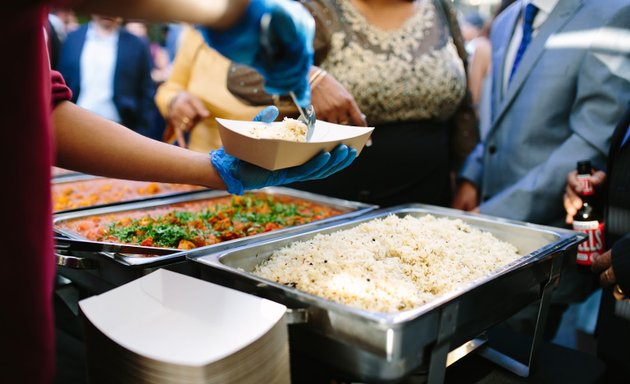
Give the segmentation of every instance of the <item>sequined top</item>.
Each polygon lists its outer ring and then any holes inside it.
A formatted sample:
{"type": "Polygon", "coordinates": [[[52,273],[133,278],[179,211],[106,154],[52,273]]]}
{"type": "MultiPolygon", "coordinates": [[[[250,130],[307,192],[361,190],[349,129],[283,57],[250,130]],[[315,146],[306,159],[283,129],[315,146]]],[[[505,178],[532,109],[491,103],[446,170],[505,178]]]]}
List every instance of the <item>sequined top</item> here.
{"type": "Polygon", "coordinates": [[[416,2],[415,12],[396,30],[384,30],[370,24],[349,0],[301,0],[303,4],[310,9],[317,22],[316,53],[316,64],[330,73],[352,94],[371,125],[402,121],[411,121],[431,119],[441,121],[450,118],[457,109],[466,91],[466,78],[464,66],[451,37],[446,19],[433,0],[421,0],[416,2]]]}

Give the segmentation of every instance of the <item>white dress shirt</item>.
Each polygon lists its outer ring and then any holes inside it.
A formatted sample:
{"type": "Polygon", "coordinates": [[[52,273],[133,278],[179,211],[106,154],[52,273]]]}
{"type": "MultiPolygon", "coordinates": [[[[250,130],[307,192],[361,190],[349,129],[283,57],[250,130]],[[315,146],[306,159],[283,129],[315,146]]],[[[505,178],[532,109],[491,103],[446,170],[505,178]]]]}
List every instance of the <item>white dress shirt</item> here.
{"type": "Polygon", "coordinates": [[[107,36],[99,35],[91,22],[86,33],[86,38],[80,60],[80,90],[77,105],[89,110],[107,119],[120,123],[121,119],[113,100],[114,90],[114,76],[116,67],[119,32],[117,31],[112,34],[107,36]]]}
{"type": "Polygon", "coordinates": [[[544,22],[560,0],[528,0],[526,1],[521,1],[521,12],[505,55],[505,59],[503,69],[503,91],[505,92],[508,87],[510,74],[523,34],[523,16],[526,5],[530,3],[534,4],[539,10],[534,19],[533,24],[533,38],[535,38],[540,27],[544,22]]]}
{"type": "Polygon", "coordinates": [[[64,42],[67,35],[67,32],[64,25],[63,21],[57,16],[53,14],[48,14],[48,19],[52,27],[54,28],[58,38],[59,38],[60,42],[64,42]]]}

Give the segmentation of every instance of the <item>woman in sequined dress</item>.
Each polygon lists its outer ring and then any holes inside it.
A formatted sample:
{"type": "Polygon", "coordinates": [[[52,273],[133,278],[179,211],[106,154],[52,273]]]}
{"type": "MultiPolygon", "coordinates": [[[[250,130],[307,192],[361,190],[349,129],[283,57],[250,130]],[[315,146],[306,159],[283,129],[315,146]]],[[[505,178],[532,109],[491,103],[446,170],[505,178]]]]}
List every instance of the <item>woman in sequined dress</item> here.
{"type": "MultiPolygon", "coordinates": [[[[448,2],[441,0],[302,0],[304,4],[316,18],[315,63],[341,84],[351,94],[370,125],[375,127],[371,145],[365,148],[351,167],[328,179],[299,184],[294,187],[322,194],[388,206],[411,202],[448,205],[451,198],[451,185],[450,172],[457,168],[478,139],[472,104],[464,102],[467,90],[465,66],[455,41],[461,37],[448,2]],[[464,130],[454,129],[458,123],[464,130]]],[[[313,103],[317,109],[318,99],[331,96],[323,82],[313,87],[313,103]]],[[[343,123],[349,119],[342,117],[335,122],[343,123]]]]}

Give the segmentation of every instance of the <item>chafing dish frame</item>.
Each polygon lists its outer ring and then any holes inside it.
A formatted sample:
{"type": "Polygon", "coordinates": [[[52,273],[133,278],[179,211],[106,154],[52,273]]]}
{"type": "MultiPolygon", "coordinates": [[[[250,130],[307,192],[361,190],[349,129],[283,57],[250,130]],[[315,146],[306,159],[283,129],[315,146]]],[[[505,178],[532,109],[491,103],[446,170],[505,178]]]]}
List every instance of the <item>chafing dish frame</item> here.
{"type": "MultiPolygon", "coordinates": [[[[324,227],[224,250],[201,252],[191,255],[197,275],[203,279],[276,301],[294,309],[302,309],[308,313],[306,324],[292,325],[291,340],[292,348],[296,348],[361,380],[380,382],[397,381],[421,367],[428,367],[430,384],[443,382],[448,352],[474,339],[492,326],[506,319],[527,305],[541,299],[539,322],[545,319],[551,290],[559,281],[562,263],[568,258],[564,254],[574,254],[584,236],[572,231],[420,204],[409,204],[375,211],[348,221],[333,223],[324,227]],[[402,216],[409,214],[420,216],[430,214],[440,217],[458,218],[477,228],[491,232],[497,237],[516,245],[523,256],[486,277],[415,309],[394,313],[379,313],[366,311],[327,300],[251,274],[253,267],[267,258],[272,251],[296,241],[307,240],[321,233],[329,233],[353,227],[361,223],[391,214],[402,216]]],[[[541,334],[537,330],[529,363],[531,367],[541,334]]],[[[530,372],[528,367],[515,368],[526,375],[530,372]]]]}
{"type": "MultiPolygon", "coordinates": [[[[271,195],[285,196],[317,203],[330,207],[346,211],[339,215],[308,223],[227,241],[216,244],[161,256],[145,257],[130,256],[118,253],[96,252],[75,252],[71,253],[57,252],[56,261],[59,273],[77,284],[91,294],[104,292],[152,272],[159,268],[166,268],[180,273],[191,274],[187,261],[186,256],[213,250],[226,250],[238,245],[248,244],[322,226],[333,222],[347,220],[376,209],[378,206],[335,198],[284,187],[268,187],[253,192],[261,192],[271,195]]],[[[57,213],[53,217],[53,226],[64,221],[114,213],[150,209],[175,204],[231,196],[226,191],[212,190],[203,190],[178,195],[79,210],[57,213]]],[[[77,240],[85,238],[69,231],[56,228],[55,234],[77,240]]]]}

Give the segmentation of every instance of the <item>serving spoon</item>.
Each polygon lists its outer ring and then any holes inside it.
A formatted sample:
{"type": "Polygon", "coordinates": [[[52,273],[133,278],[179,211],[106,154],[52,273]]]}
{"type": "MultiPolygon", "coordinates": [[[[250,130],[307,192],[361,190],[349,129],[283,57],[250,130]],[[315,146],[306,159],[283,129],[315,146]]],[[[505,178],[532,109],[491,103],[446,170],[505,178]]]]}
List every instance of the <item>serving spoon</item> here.
{"type": "Polygon", "coordinates": [[[298,120],[304,123],[307,127],[306,141],[309,142],[313,134],[316,120],[316,116],[315,111],[311,103],[304,109],[300,106],[294,93],[292,90],[289,94],[291,97],[300,114],[298,120]]]}

